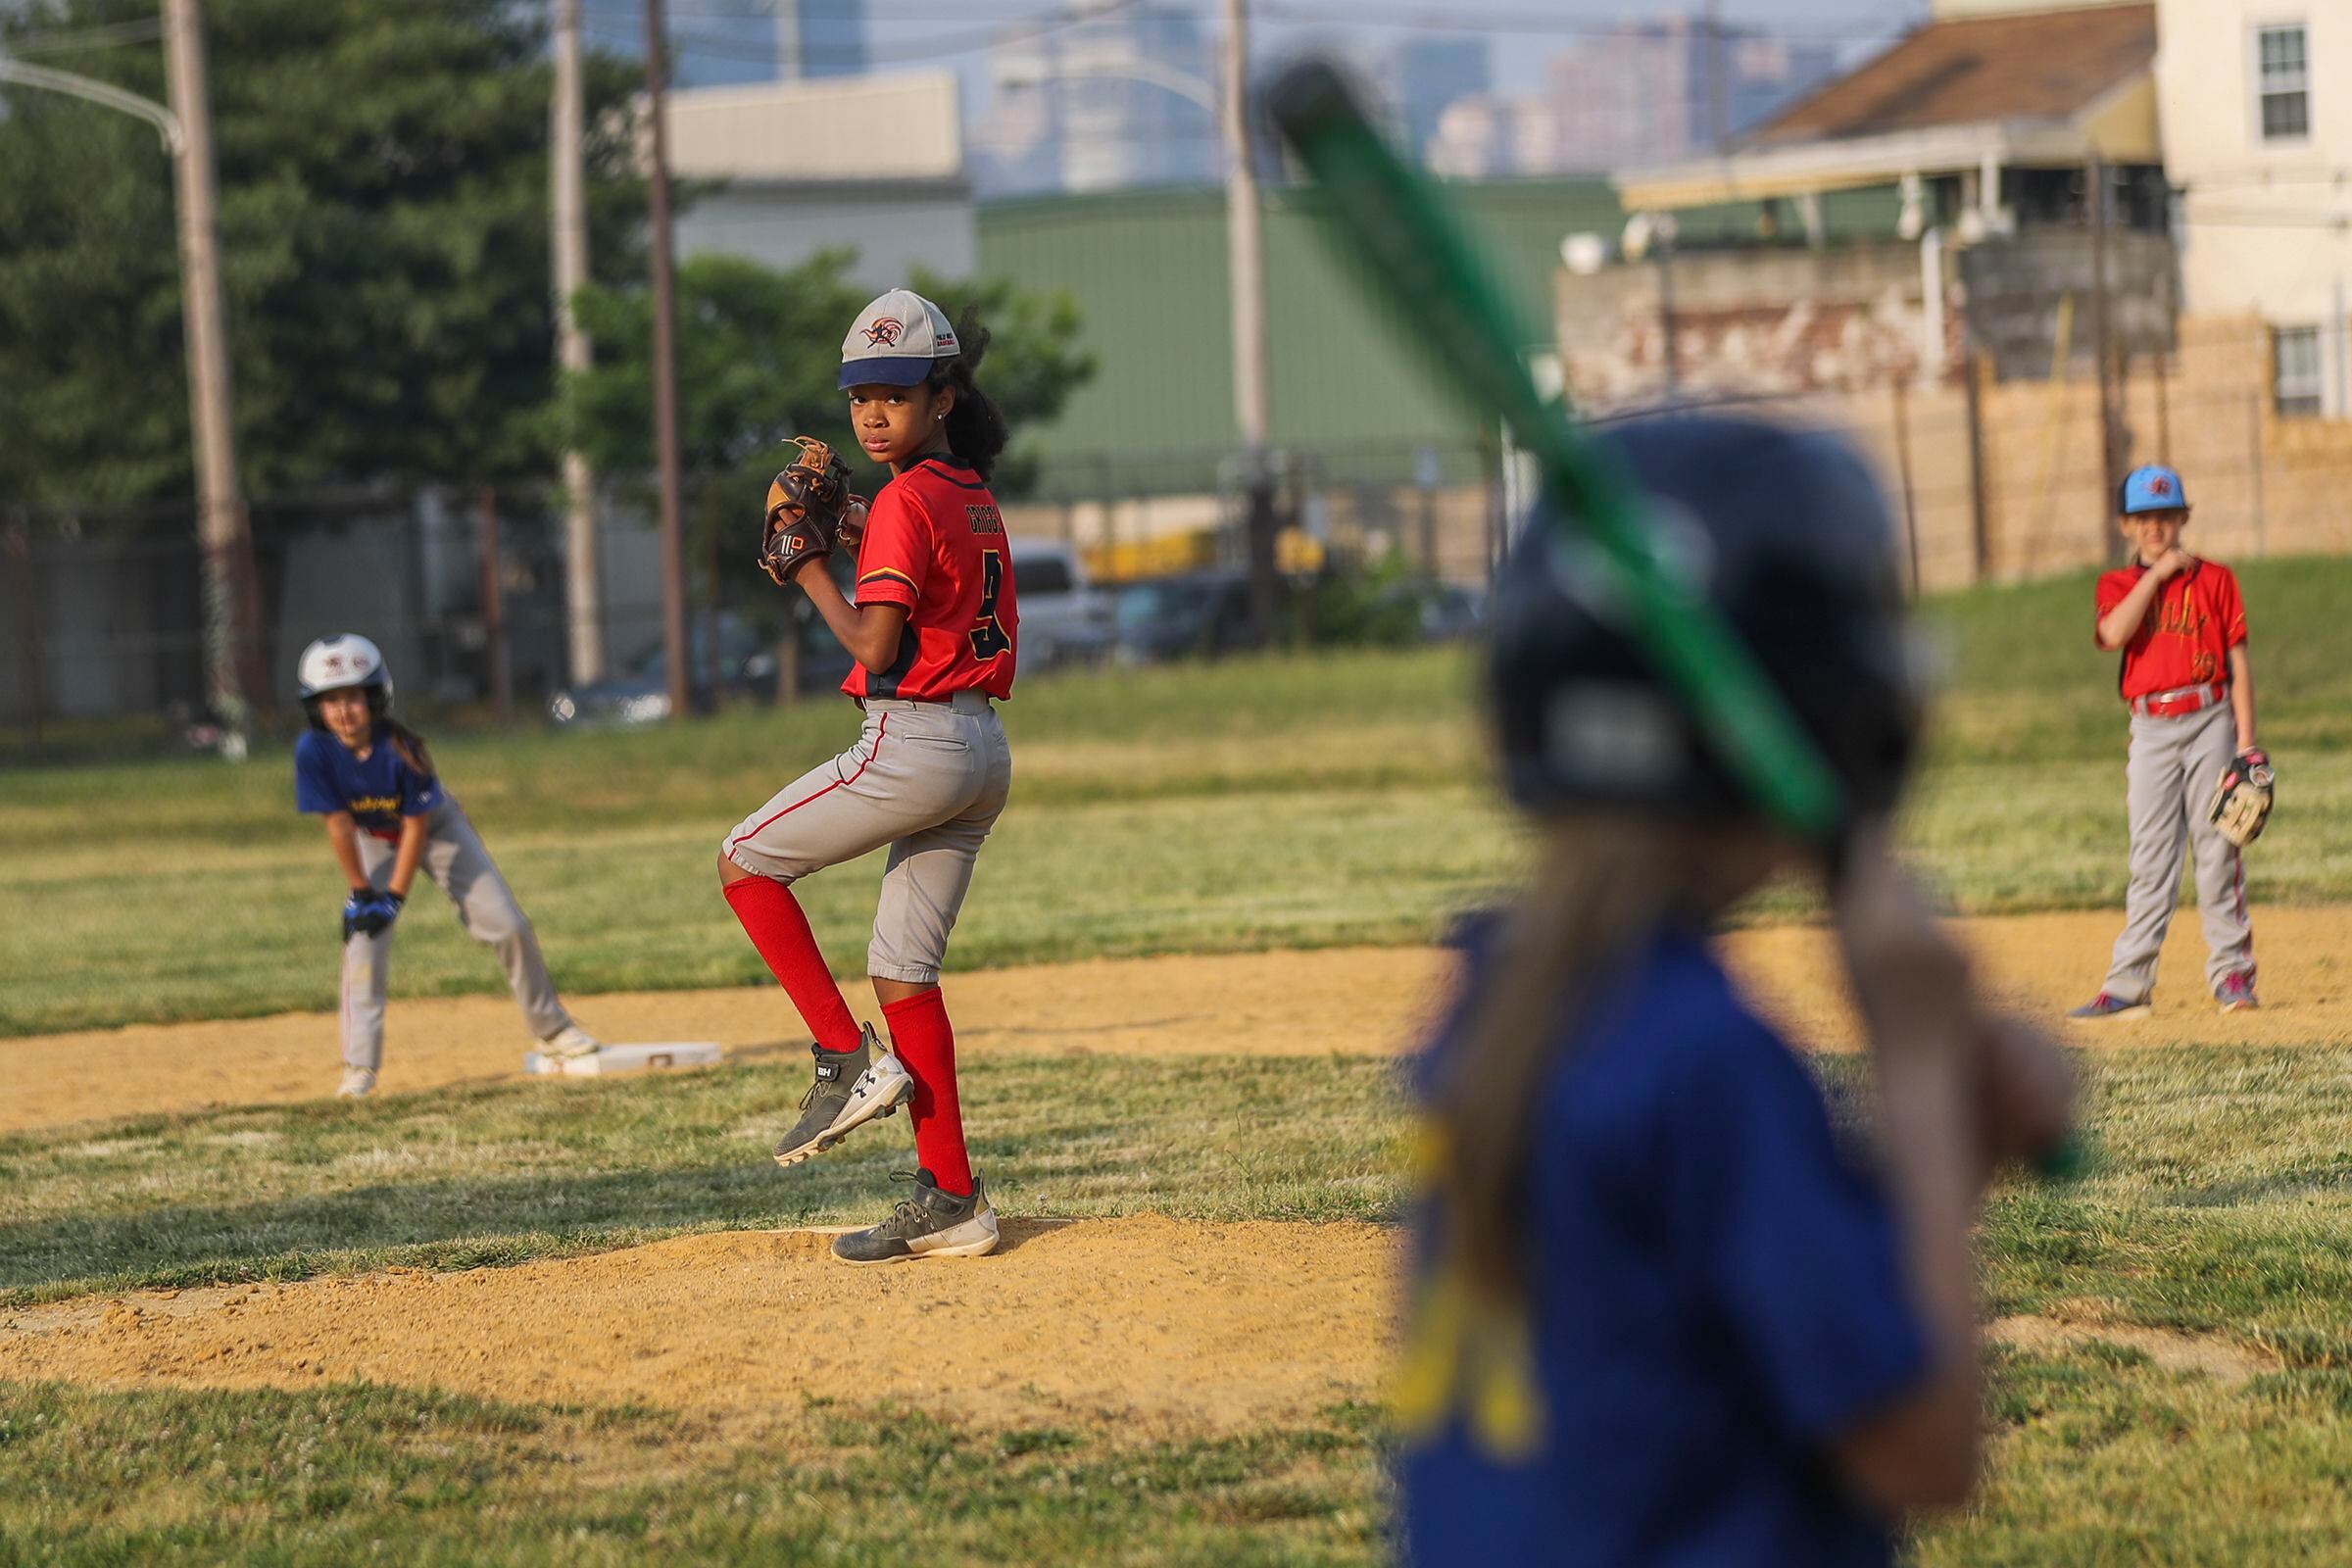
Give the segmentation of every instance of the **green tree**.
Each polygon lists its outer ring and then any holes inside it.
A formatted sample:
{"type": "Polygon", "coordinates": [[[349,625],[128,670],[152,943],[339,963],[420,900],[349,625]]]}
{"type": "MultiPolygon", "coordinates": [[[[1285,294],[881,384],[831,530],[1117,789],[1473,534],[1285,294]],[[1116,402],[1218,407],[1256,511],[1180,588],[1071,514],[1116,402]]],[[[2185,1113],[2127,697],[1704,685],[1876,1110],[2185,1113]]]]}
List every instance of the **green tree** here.
{"type": "MultiPolygon", "coordinates": [[[[837,380],[842,337],[872,292],[847,278],[850,252],[829,250],[786,271],[735,257],[705,254],[682,263],[675,275],[681,467],[691,476],[731,486],[755,506],[784,438],[805,433],[835,444],[856,466],[858,461],[837,380]]],[[[1077,347],[1079,312],[1067,293],[1035,294],[999,280],[960,284],[917,272],[911,285],[956,317],[973,308],[993,335],[980,379],[1012,427],[1015,440],[999,474],[999,490],[1017,495],[1025,480],[1018,443],[1021,427],[1051,418],[1094,370],[1093,359],[1077,347]]],[[[598,364],[568,386],[565,407],[577,437],[601,470],[642,473],[653,466],[650,300],[643,287],[587,289],[575,305],[583,324],[598,343],[598,364]]]]}
{"type": "MultiPolygon", "coordinates": [[[[553,395],[547,153],[551,81],[540,10],[493,0],[214,0],[205,7],[238,440],[247,490],[258,499],[321,484],[392,477],[487,480],[548,471],[546,405],[553,395]]],[[[192,483],[172,173],[150,127],[108,110],[45,92],[0,89],[0,497],[70,508],[185,495],[192,483]]],[[[620,279],[642,270],[628,118],[634,67],[594,57],[588,76],[591,246],[600,277],[620,279]]],[[[154,21],[155,0],[47,0],[0,19],[0,38],[154,21]]],[[[104,47],[39,57],[161,101],[166,95],[161,44],[133,37],[104,47]]]]}

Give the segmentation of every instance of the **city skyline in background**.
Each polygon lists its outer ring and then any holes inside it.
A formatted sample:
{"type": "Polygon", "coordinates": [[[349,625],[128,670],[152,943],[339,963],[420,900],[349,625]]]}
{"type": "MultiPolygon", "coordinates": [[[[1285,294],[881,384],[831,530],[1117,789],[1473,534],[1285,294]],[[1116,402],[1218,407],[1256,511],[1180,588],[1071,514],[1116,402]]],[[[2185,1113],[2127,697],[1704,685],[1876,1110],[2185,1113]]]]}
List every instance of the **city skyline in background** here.
{"type": "MultiPolygon", "coordinates": [[[[1926,18],[1926,0],[1727,0],[1715,8],[1723,39],[1711,43],[1704,0],[1647,5],[1621,0],[1489,0],[1447,12],[1383,0],[1257,0],[1250,8],[1252,61],[1259,69],[1306,47],[1336,48],[1385,93],[1396,128],[1439,172],[1469,178],[1599,172],[1630,160],[1685,157],[1747,130],[1799,93],[1926,18]]],[[[983,199],[1213,183],[1221,174],[1221,143],[1211,104],[1221,46],[1221,7],[1208,0],[1017,0],[980,6],[924,0],[881,8],[865,0],[673,0],[666,8],[676,85],[690,88],[937,70],[955,74],[973,193],[983,199]]],[[[590,43],[628,55],[642,48],[641,0],[585,0],[590,43]]]]}

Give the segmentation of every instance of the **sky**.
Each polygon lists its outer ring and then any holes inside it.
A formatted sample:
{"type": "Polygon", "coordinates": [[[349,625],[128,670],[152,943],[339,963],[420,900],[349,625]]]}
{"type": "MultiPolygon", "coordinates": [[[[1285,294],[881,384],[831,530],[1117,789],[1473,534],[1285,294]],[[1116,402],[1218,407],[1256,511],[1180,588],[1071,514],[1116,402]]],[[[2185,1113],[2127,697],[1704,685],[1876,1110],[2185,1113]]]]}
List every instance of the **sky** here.
{"type": "MultiPolygon", "coordinates": [[[[1270,58],[1335,36],[1369,53],[1382,53],[1413,37],[1486,37],[1494,45],[1496,86],[1506,91],[1532,89],[1539,83],[1544,62],[1595,27],[1659,20],[1697,12],[1702,0],[1250,0],[1253,57],[1270,58]]],[[[951,65],[964,79],[967,108],[985,102],[985,38],[995,29],[1050,21],[1071,9],[1063,0],[879,0],[866,6],[876,68],[951,65]],[[951,47],[977,35],[983,42],[959,48],[951,47]]],[[[1725,21],[1841,44],[1857,55],[1927,16],[1927,0],[1722,0],[1725,21]]],[[[1217,0],[1192,0],[1213,31],[1222,8],[1217,0]]]]}

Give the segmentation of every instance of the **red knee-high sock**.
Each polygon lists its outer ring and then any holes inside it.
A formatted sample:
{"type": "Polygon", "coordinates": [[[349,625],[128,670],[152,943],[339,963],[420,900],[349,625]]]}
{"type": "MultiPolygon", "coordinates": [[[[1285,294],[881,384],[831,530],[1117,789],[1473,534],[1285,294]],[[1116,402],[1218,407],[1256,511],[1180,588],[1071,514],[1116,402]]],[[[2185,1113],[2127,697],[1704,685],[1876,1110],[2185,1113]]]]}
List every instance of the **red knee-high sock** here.
{"type": "Polygon", "coordinates": [[[941,992],[935,988],[883,1006],[894,1049],[913,1083],[910,1110],[918,1160],[943,1192],[959,1196],[972,1192],[972,1178],[961,1125],[956,1074],[954,1034],[941,992]]]}
{"type": "Polygon", "coordinates": [[[829,972],[803,909],[785,883],[757,875],[723,885],[723,894],[761,957],[786,992],[821,1049],[840,1054],[857,1050],[861,1030],[829,972]]]}

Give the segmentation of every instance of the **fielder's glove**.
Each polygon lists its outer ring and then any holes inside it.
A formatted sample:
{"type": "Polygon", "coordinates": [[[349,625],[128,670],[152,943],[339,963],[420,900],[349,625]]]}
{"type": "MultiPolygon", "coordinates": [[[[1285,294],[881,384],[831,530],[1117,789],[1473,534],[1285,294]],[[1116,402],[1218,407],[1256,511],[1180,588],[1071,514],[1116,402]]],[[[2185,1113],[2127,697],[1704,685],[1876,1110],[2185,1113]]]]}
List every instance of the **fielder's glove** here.
{"type": "Polygon", "coordinates": [[[386,890],[354,891],[349,895],[342,910],[343,939],[346,943],[356,934],[374,936],[390,928],[396,919],[405,901],[401,896],[386,890]]]}
{"type": "Polygon", "coordinates": [[[2256,748],[2237,754],[2221,776],[2208,808],[2208,818],[2231,844],[2242,848],[2260,836],[2275,802],[2275,771],[2266,753],[2256,748]]]}
{"type": "Polygon", "coordinates": [[[799,448],[798,458],[771,479],[758,563],[778,586],[788,585],[804,563],[828,556],[841,544],[842,526],[851,502],[848,466],[824,443],[808,437],[793,437],[791,443],[799,448]]]}

